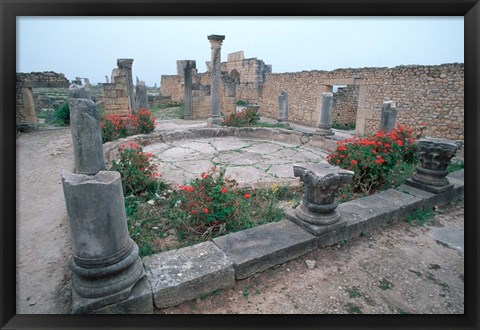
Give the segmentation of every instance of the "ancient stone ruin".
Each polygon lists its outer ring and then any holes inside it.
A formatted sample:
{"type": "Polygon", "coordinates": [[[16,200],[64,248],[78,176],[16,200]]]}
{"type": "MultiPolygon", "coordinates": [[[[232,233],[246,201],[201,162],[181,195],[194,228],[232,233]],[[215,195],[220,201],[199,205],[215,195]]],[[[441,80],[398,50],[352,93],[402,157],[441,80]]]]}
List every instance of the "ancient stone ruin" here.
{"type": "Polygon", "coordinates": [[[72,85],[69,103],[71,114],[71,125],[75,164],[75,173],[62,171],[62,182],[65,198],[74,253],[69,264],[73,274],[72,283],[73,290],[72,303],[72,313],[152,313],[152,300],[151,293],[138,252],[138,245],[129,237],[120,172],[105,171],[105,165],[98,111],[86,88],[72,85]]]}
{"type": "Polygon", "coordinates": [[[36,120],[35,108],[32,88],[67,88],[70,84],[69,82],[62,73],[57,73],[50,71],[48,72],[16,73],[16,120],[17,130],[30,130],[35,128],[36,120]]]}

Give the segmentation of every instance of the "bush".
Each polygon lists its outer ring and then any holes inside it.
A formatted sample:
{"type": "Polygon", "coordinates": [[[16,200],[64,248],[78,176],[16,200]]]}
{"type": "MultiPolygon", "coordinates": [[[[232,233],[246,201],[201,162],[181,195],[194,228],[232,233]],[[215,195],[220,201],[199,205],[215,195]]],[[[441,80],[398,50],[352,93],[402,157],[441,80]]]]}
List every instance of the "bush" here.
{"type": "Polygon", "coordinates": [[[239,113],[231,113],[229,117],[225,118],[223,124],[224,126],[237,127],[241,127],[255,125],[259,119],[259,116],[257,110],[253,109],[243,108],[241,112],[239,113]]]}
{"type": "Polygon", "coordinates": [[[104,116],[101,119],[101,123],[103,142],[113,141],[114,140],[132,135],[141,134],[147,134],[153,131],[156,126],[155,123],[155,117],[152,116],[150,111],[145,109],[140,109],[137,113],[125,116],[114,115],[104,116]]]}
{"type": "Polygon", "coordinates": [[[406,129],[399,125],[389,133],[380,131],[373,135],[362,138],[358,138],[348,139],[341,142],[337,142],[338,147],[335,151],[327,157],[330,164],[338,166],[344,169],[352,170],[355,173],[352,181],[352,193],[370,194],[378,190],[383,186],[388,184],[388,179],[390,172],[395,170],[402,162],[412,164],[416,163],[415,152],[415,142],[411,135],[413,131],[406,129]]]}
{"type": "Polygon", "coordinates": [[[251,195],[247,193],[242,193],[237,187],[236,181],[225,176],[225,169],[213,167],[207,172],[201,174],[201,177],[193,180],[187,185],[180,185],[178,191],[171,198],[169,202],[169,207],[167,211],[167,217],[172,225],[176,230],[180,240],[189,240],[215,236],[238,229],[251,226],[248,214],[251,195]]]}
{"type": "Polygon", "coordinates": [[[250,103],[247,102],[249,101],[245,99],[241,99],[236,101],[236,105],[241,106],[246,106],[250,103]]]}
{"type": "Polygon", "coordinates": [[[55,121],[61,124],[69,125],[70,123],[70,112],[68,102],[66,102],[56,109],[53,116],[54,120],[55,121]]]}
{"type": "Polygon", "coordinates": [[[141,147],[130,141],[128,144],[123,144],[119,147],[120,159],[118,162],[114,160],[112,163],[110,170],[120,172],[122,179],[122,184],[125,197],[126,196],[133,195],[137,196],[143,193],[155,193],[161,185],[157,179],[159,175],[157,171],[157,166],[152,162],[153,156],[151,153],[144,153],[141,147]]]}

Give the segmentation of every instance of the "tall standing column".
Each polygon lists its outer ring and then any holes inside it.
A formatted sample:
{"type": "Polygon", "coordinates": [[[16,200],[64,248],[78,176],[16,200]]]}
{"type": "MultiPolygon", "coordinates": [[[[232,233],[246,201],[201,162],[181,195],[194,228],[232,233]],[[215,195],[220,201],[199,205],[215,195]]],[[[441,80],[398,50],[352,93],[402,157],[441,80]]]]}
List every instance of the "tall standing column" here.
{"type": "Polygon", "coordinates": [[[181,61],[183,71],[184,79],[184,104],[185,110],[184,119],[193,119],[192,98],[192,69],[196,69],[196,61],[192,60],[181,61]]]}
{"type": "Polygon", "coordinates": [[[282,92],[280,96],[279,94],[278,101],[279,105],[278,106],[278,124],[288,125],[288,95],[286,92],[282,92]]]}
{"type": "Polygon", "coordinates": [[[226,36],[220,35],[209,35],[208,38],[211,44],[211,81],[211,110],[210,117],[208,120],[208,126],[217,125],[221,125],[223,121],[221,117],[220,106],[220,94],[221,72],[221,45],[226,36]]]}
{"type": "Polygon", "coordinates": [[[317,130],[316,129],[317,134],[324,135],[324,136],[329,135],[334,135],[333,131],[331,130],[332,124],[332,115],[331,115],[333,103],[333,93],[329,92],[324,92],[326,93],[321,93],[320,98],[318,105],[319,111],[319,122],[317,130]]]}
{"type": "Polygon", "coordinates": [[[136,113],[135,112],[137,111],[135,101],[135,94],[133,82],[132,71],[133,59],[117,59],[117,64],[118,68],[122,69],[126,73],[127,81],[127,88],[129,100],[129,104],[130,112],[136,113]]]}

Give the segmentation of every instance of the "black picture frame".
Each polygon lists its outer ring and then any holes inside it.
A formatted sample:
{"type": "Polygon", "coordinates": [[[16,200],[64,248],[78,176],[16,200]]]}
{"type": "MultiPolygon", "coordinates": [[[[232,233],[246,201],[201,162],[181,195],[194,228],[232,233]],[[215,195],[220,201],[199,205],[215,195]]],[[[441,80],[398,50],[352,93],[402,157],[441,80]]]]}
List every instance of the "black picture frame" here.
{"type": "Polygon", "coordinates": [[[413,1],[343,0],[257,1],[167,0],[163,1],[145,0],[141,1],[127,0],[120,1],[36,0],[24,1],[0,0],[1,41],[0,56],[1,65],[0,114],[1,135],[0,182],[0,210],[2,214],[0,222],[0,325],[1,329],[203,329],[293,329],[310,328],[333,329],[347,328],[370,329],[378,328],[393,329],[479,329],[478,304],[479,288],[478,284],[479,244],[478,215],[479,185],[478,177],[479,161],[479,126],[480,96],[479,77],[480,5],[478,0],[425,0],[413,1]],[[265,315],[261,316],[215,315],[56,315],[16,315],[15,308],[16,285],[15,232],[15,209],[16,163],[14,98],[16,47],[16,16],[330,16],[465,16],[465,170],[466,176],[465,191],[465,315],[350,315],[346,316],[330,315],[265,315]]]}

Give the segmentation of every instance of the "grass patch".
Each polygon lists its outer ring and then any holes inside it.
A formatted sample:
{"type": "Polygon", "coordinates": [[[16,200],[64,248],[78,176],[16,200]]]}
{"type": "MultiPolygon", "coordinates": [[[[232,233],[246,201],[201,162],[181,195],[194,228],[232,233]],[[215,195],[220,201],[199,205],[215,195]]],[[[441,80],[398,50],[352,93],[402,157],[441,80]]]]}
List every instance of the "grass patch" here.
{"type": "Polygon", "coordinates": [[[356,124],[354,123],[345,124],[337,123],[333,122],[332,124],[332,128],[342,130],[354,130],[356,128],[356,124]]]}
{"type": "Polygon", "coordinates": [[[353,304],[349,303],[345,306],[348,313],[353,314],[363,314],[363,311],[357,306],[353,304]]]}
{"type": "Polygon", "coordinates": [[[450,173],[454,172],[461,169],[464,169],[464,163],[463,161],[459,161],[459,162],[452,163],[447,167],[447,171],[450,173]]]}
{"type": "Polygon", "coordinates": [[[181,104],[177,106],[161,106],[149,107],[149,109],[155,117],[156,119],[160,120],[177,119],[181,119],[184,117],[185,109],[183,104],[181,104]]]}
{"type": "Polygon", "coordinates": [[[434,222],[434,216],[435,214],[432,209],[426,208],[421,208],[421,209],[414,211],[407,215],[406,220],[410,225],[414,225],[423,226],[426,224],[433,224],[434,222]]]}
{"type": "Polygon", "coordinates": [[[348,293],[350,298],[356,298],[361,296],[361,293],[358,287],[354,286],[356,287],[348,288],[346,289],[347,293],[348,293]]]}
{"type": "Polygon", "coordinates": [[[393,287],[393,283],[392,283],[388,280],[385,278],[383,278],[380,282],[378,286],[380,289],[385,290],[389,290],[393,287]]]}

